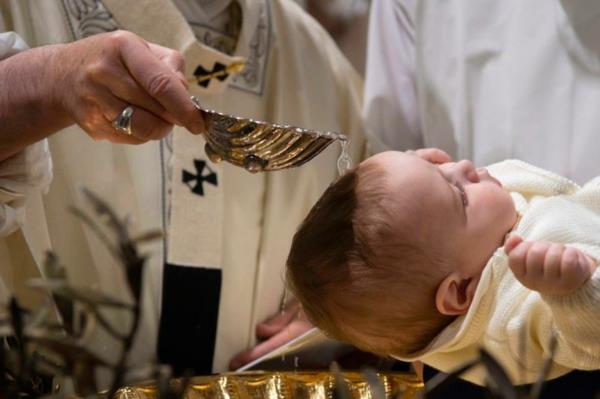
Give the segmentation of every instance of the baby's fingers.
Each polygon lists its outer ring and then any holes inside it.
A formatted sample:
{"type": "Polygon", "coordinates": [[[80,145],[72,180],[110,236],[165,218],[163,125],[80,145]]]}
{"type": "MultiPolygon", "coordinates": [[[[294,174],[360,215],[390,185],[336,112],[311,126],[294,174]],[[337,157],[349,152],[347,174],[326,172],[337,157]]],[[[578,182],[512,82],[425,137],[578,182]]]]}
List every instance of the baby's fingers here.
{"type": "Polygon", "coordinates": [[[541,283],[544,278],[544,263],[547,253],[551,246],[551,243],[540,241],[534,241],[528,251],[526,258],[526,274],[528,279],[534,283],[541,283]]]}
{"type": "Polygon", "coordinates": [[[522,238],[514,236],[510,236],[505,245],[505,251],[507,252],[509,259],[509,265],[511,269],[517,278],[522,277],[526,274],[526,262],[527,254],[532,244],[531,242],[527,242],[522,240],[522,238]]]}
{"type": "Polygon", "coordinates": [[[504,249],[507,255],[508,254],[509,255],[515,247],[519,245],[522,241],[523,243],[523,238],[515,234],[511,234],[507,239],[504,245],[504,249]]]}
{"type": "Polygon", "coordinates": [[[562,256],[561,263],[561,281],[562,285],[568,292],[578,288],[584,284],[587,279],[591,276],[592,270],[590,266],[591,258],[574,248],[568,247],[565,250],[562,256]]]}
{"type": "Polygon", "coordinates": [[[561,269],[562,259],[565,249],[565,247],[561,244],[552,243],[546,252],[546,255],[544,261],[544,275],[546,280],[550,282],[554,282],[560,280],[561,276],[561,269]]]}

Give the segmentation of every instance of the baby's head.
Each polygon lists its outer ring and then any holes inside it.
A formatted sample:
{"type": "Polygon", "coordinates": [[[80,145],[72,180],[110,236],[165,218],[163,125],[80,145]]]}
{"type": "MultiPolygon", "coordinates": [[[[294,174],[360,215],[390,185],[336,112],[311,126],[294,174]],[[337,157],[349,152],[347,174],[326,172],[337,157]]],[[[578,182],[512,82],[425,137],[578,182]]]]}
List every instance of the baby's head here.
{"type": "Polygon", "coordinates": [[[288,280],[310,319],[320,328],[337,338],[374,353],[407,356],[423,348],[458,315],[467,313],[481,273],[488,260],[515,223],[517,216],[511,197],[485,169],[475,169],[469,161],[436,165],[410,154],[398,152],[385,152],[369,158],[332,185],[313,208],[295,235],[288,261],[288,280]]]}

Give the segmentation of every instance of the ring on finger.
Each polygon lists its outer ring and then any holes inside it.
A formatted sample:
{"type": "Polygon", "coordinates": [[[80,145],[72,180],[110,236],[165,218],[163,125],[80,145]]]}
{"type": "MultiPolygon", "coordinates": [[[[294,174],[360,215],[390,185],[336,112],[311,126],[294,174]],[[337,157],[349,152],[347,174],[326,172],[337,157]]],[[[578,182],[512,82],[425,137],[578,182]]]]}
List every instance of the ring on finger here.
{"type": "Polygon", "coordinates": [[[134,107],[130,105],[126,107],[112,123],[112,126],[117,130],[129,136],[133,135],[131,124],[132,118],[134,111],[134,107]]]}

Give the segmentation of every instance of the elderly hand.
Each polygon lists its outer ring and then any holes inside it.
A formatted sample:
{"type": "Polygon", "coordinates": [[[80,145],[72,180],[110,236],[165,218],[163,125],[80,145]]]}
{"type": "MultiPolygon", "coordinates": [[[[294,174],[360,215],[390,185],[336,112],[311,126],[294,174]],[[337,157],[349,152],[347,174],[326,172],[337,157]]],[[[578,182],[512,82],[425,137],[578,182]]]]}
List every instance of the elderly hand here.
{"type": "Polygon", "coordinates": [[[125,31],[119,31],[94,36],[69,44],[54,46],[54,54],[44,74],[54,82],[54,91],[58,105],[72,120],[78,124],[95,140],[107,140],[117,143],[137,144],[162,138],[171,131],[173,124],[182,125],[194,133],[201,133],[204,129],[203,119],[190,100],[183,71],[184,61],[180,53],[145,41],[135,34],[125,31]],[[134,109],[131,121],[131,136],[114,128],[111,124],[128,105],[132,105],[134,109]]]}
{"type": "Polygon", "coordinates": [[[252,348],[239,353],[231,359],[229,366],[230,370],[235,370],[257,359],[271,351],[281,346],[311,329],[313,326],[306,318],[298,301],[292,300],[285,306],[283,311],[272,316],[265,321],[257,325],[256,330],[256,335],[258,339],[262,341],[252,348]]]}
{"type": "Polygon", "coordinates": [[[509,265],[515,276],[523,285],[531,289],[547,295],[567,295],[582,287],[596,269],[596,261],[579,250],[560,244],[541,241],[530,242],[512,234],[506,241],[504,248],[509,258],[509,265]]]}

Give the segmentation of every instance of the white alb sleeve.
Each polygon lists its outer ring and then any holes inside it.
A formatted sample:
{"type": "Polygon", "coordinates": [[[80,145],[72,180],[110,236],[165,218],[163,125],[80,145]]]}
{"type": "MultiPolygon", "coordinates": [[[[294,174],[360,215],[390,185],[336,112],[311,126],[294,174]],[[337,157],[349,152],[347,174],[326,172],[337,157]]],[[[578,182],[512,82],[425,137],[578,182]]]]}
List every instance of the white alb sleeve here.
{"type": "Polygon", "coordinates": [[[2,32],[0,35],[0,60],[7,58],[19,52],[27,49],[28,47],[21,37],[14,32],[2,32]]]}
{"type": "MultiPolygon", "coordinates": [[[[24,220],[24,211],[25,199],[29,194],[47,190],[52,178],[52,165],[47,140],[42,140],[27,147],[13,156],[0,162],[0,237],[7,236],[19,228],[24,220]]],[[[0,61],[28,48],[23,40],[13,32],[0,33],[0,61]]]]}
{"type": "Polygon", "coordinates": [[[414,0],[374,0],[371,9],[368,40],[364,106],[363,113],[372,151],[377,152],[388,150],[403,150],[421,148],[423,144],[416,89],[415,62],[414,0]]]}

